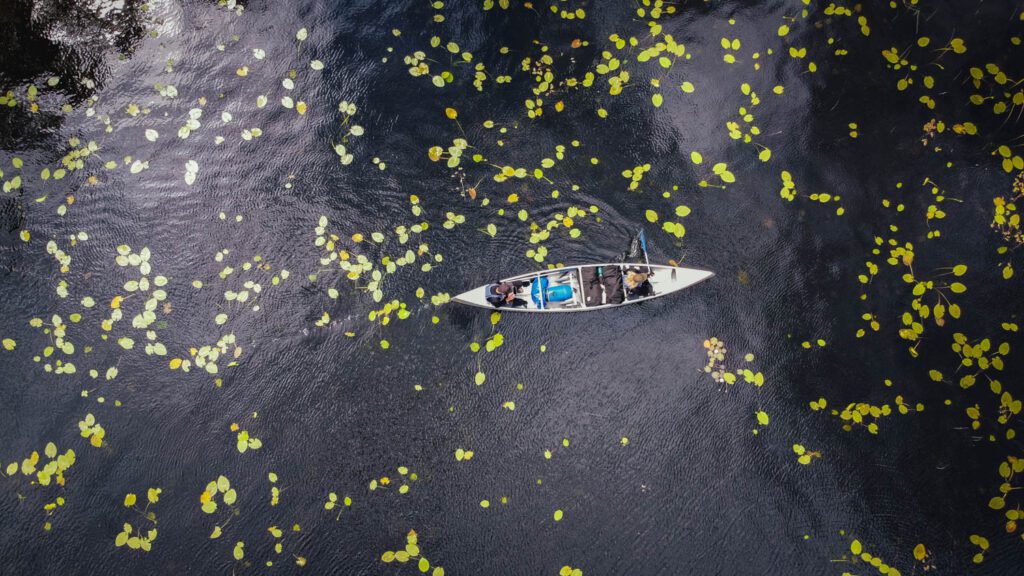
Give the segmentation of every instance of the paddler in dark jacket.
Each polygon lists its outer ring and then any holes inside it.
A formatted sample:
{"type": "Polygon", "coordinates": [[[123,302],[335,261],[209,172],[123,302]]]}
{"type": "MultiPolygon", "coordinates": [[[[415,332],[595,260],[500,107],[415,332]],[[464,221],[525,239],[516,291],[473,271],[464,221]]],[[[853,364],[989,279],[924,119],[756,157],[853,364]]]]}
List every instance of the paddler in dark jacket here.
{"type": "Polygon", "coordinates": [[[516,307],[526,306],[526,301],[515,297],[518,289],[530,285],[529,281],[514,281],[489,284],[485,289],[485,299],[495,307],[509,306],[516,307]]]}

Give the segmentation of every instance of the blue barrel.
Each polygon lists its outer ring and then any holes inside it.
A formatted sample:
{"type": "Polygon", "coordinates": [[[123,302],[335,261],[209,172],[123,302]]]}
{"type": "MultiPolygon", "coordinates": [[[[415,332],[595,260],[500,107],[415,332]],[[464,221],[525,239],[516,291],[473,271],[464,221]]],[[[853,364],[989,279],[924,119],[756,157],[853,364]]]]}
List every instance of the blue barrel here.
{"type": "Polygon", "coordinates": [[[546,293],[546,300],[552,302],[560,302],[570,300],[573,295],[573,291],[571,287],[567,285],[556,285],[558,286],[549,287],[546,293]]]}
{"type": "Polygon", "coordinates": [[[549,279],[545,277],[531,281],[531,297],[535,304],[539,308],[546,308],[548,302],[560,302],[572,299],[573,293],[571,286],[563,285],[549,286],[549,279]],[[541,298],[541,290],[545,290],[543,300],[541,298]]]}

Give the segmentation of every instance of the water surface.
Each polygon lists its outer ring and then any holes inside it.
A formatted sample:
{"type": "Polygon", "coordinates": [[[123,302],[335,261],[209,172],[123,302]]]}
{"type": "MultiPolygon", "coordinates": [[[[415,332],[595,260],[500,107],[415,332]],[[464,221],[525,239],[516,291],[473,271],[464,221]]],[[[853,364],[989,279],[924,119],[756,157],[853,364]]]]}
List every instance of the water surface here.
{"type": "MultiPolygon", "coordinates": [[[[1,196],[0,336],[16,340],[16,349],[0,351],[0,463],[19,462],[51,442],[78,455],[63,487],[31,485],[26,475],[0,479],[3,574],[416,573],[416,566],[381,563],[382,552],[404,548],[408,531],[416,530],[423,555],[450,574],[555,574],[566,564],[592,574],[872,574],[871,565],[846,563],[853,538],[905,575],[923,571],[911,550],[923,542],[940,574],[1010,574],[1021,542],[985,504],[999,493],[998,464],[1021,449],[994,421],[999,405],[982,383],[968,391],[929,379],[930,368],[954,373],[953,332],[1017,343],[1000,325],[1021,313],[1017,278],[1001,279],[1000,238],[990,228],[993,196],[1010,194],[1012,180],[990,153],[1017,136],[1017,119],[970,105],[969,67],[997,61],[1012,79],[1020,24],[1013,2],[866,4],[847,17],[798,2],[683,3],[657,22],[692,54],[666,70],[613,47],[612,34],[646,40],[650,28],[633,3],[550,2],[587,10],[585,19],[563,20],[543,2],[484,11],[480,2],[451,2],[438,11],[425,2],[249,2],[239,14],[213,2],[96,2],[81,7],[43,0],[14,2],[0,55],[0,80],[20,101],[0,113],[3,178],[23,159],[23,185],[1,196]],[[551,264],[612,260],[639,226],[647,227],[651,260],[714,270],[716,278],[670,298],[592,315],[505,315],[494,328],[487,312],[429,299],[551,264]],[[962,320],[929,327],[914,359],[897,332],[913,297],[897,271],[872,254],[877,237],[915,243],[920,272],[967,264],[962,320]],[[382,326],[367,319],[381,305],[334,266],[320,266],[315,230],[323,214],[351,254],[402,256],[395,226],[429,223],[408,245],[444,255],[429,273],[405,266],[382,281],[383,300],[400,299],[412,314],[382,326]],[[169,279],[154,327],[167,355],[145,354],[146,332],[130,326],[145,297],[126,298],[124,319],[105,332],[111,301],[138,272],[114,263],[122,244],[151,250],[152,273],[169,279]],[[593,72],[609,49],[633,75],[622,95],[609,95],[607,78],[545,94],[541,118],[526,117],[535,80],[521,65],[542,58],[544,46],[559,79],[593,72]],[[877,436],[807,406],[822,396],[839,411],[852,401],[892,405],[898,394],[925,411],[881,419],[877,436]],[[53,339],[29,321],[74,314],[75,375],[48,374],[35,359],[53,339]],[[933,46],[911,52],[938,81],[935,112],[918,101],[924,72],[902,93],[881,51],[911,47],[927,32],[933,46]],[[159,534],[148,553],[113,545],[122,524],[149,525],[121,503],[152,486],[164,490],[154,510],[159,534]],[[215,375],[169,369],[169,361],[234,333],[241,355],[215,375]],[[704,372],[706,338],[726,341],[729,367],[763,373],[765,386],[718,383],[704,372]],[[561,222],[572,206],[588,210],[574,239],[563,224],[553,227],[543,264],[528,257],[531,223],[561,222]],[[238,492],[237,512],[202,513],[199,495],[222,474],[238,492]],[[410,74],[402,59],[420,49],[456,79],[443,89],[410,74]],[[99,150],[61,180],[40,178],[72,149],[69,138],[95,142],[99,150]],[[977,124],[979,136],[921,142],[923,126],[933,118],[977,124]],[[559,146],[566,155],[540,179],[492,180],[500,166],[535,168],[559,146]],[[463,175],[428,158],[428,148],[469,140],[463,175]],[[449,65],[442,47],[450,40],[487,67],[483,91],[472,86],[472,64],[449,65]],[[772,158],[728,134],[745,106],[772,158]],[[257,310],[224,300],[248,279],[261,284],[257,310]],[[76,425],[91,412],[107,431],[102,448],[91,447],[76,425]],[[261,449],[238,453],[232,422],[263,440],[261,449]],[[736,183],[701,187],[716,162],[726,162],[736,183]],[[345,142],[353,163],[342,166],[333,147],[353,123],[366,130],[345,142]],[[925,177],[945,191],[945,220],[925,220],[935,197],[925,177]],[[864,303],[859,280],[868,259],[883,267],[864,303]],[[977,567],[971,533],[990,538],[993,552],[977,567]],[[987,427],[972,433],[965,407],[983,404],[987,427]],[[73,258],[66,274],[45,247],[51,238],[73,258]],[[354,500],[340,515],[323,509],[330,492],[354,500]],[[785,169],[802,196],[791,202],[779,197],[785,169]],[[621,171],[651,163],[636,192],[621,171]],[[858,339],[865,312],[874,313],[884,327],[858,339]],[[496,352],[471,351],[496,331],[505,337],[496,352]],[[31,111],[25,87],[60,81],[40,90],[38,113],[31,111]],[[823,454],[809,465],[798,464],[794,443],[823,454]],[[686,225],[681,240],[659,229],[666,217],[686,225]],[[177,134],[197,107],[200,125],[184,140],[177,134]],[[341,101],[355,103],[358,111],[342,129],[341,101]],[[965,55],[941,49],[954,36],[969,46],[965,55]],[[446,211],[466,216],[464,225],[443,229],[446,211]],[[280,104],[284,95],[308,105],[305,115],[280,104]],[[398,466],[418,474],[404,495],[398,466]],[[41,507],[59,495],[67,503],[48,517],[41,507]],[[199,166],[193,185],[183,179],[190,159],[199,166]],[[841,200],[822,204],[806,195],[826,192],[841,200]],[[237,541],[246,542],[243,561],[231,556],[237,541]],[[456,462],[458,448],[473,450],[472,460],[456,462]],[[259,127],[263,135],[244,141],[241,131],[259,127]],[[387,476],[392,484],[370,491],[370,482],[387,476]],[[162,96],[156,86],[174,85],[177,97],[162,96]],[[722,50],[721,39],[742,41],[739,49],[722,50]],[[131,351],[115,343],[125,335],[136,340],[131,351]],[[745,82],[761,99],[752,108],[745,82]],[[218,540],[208,535],[230,518],[218,540]]],[[[1000,379],[1010,390],[1021,375],[1011,353],[1000,379]]]]}

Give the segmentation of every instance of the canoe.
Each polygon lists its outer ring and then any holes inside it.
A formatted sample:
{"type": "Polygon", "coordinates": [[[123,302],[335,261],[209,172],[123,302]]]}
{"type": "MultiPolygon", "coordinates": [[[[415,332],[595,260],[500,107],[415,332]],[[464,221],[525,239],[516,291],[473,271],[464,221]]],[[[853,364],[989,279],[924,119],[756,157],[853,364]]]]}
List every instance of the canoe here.
{"type": "Polygon", "coordinates": [[[517,306],[506,304],[497,309],[486,300],[487,285],[460,294],[451,300],[467,305],[513,312],[570,312],[600,310],[647,301],[674,293],[714,276],[713,272],[697,269],[668,266],[630,263],[605,263],[562,267],[505,278],[501,282],[529,282],[529,285],[516,289],[517,306]],[[609,303],[609,294],[615,294],[616,276],[619,289],[623,288],[623,278],[629,269],[649,274],[647,283],[640,292],[634,293],[624,290],[624,299],[619,303],[613,295],[609,303]],[[605,279],[600,283],[604,287],[594,290],[594,276],[605,279]]]}

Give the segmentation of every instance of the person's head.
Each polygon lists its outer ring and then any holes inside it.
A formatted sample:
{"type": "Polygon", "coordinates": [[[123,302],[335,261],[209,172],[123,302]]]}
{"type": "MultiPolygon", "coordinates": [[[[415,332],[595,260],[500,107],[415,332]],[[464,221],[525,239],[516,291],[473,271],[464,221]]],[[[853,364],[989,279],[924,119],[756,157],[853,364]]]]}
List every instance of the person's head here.
{"type": "Polygon", "coordinates": [[[495,290],[498,294],[502,296],[505,301],[510,302],[514,299],[515,295],[515,290],[513,284],[509,282],[503,282],[498,285],[495,290]]]}

